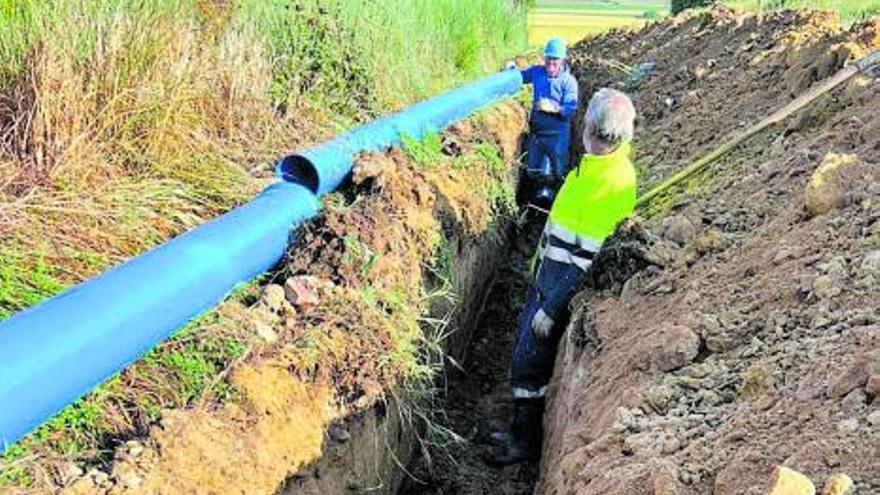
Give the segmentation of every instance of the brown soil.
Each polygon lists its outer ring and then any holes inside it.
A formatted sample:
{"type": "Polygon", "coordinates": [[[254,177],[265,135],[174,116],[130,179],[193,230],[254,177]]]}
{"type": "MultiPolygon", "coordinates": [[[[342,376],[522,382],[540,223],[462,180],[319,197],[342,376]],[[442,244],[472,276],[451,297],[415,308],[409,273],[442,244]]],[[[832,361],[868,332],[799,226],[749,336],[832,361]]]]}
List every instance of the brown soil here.
{"type": "MultiPolygon", "coordinates": [[[[550,409],[544,420],[547,437],[538,494],[760,494],[776,465],[782,464],[807,474],[820,488],[833,473],[844,472],[854,479],[859,493],[880,493],[880,328],[876,302],[880,296],[880,191],[877,187],[880,152],[880,84],[861,76],[781,124],[746,142],[706,173],[650,207],[651,219],[630,224],[611,245],[596,269],[612,275],[596,277],[596,288],[581,294],[575,302],[576,315],[558,357],[550,409]],[[826,189],[829,169],[837,171],[826,189]]],[[[719,10],[659,22],[635,34],[612,33],[574,48],[575,69],[585,93],[620,80],[621,75],[589,61],[600,55],[631,64],[656,62],[655,72],[640,84],[622,82],[633,94],[642,116],[637,137],[642,182],[653,184],[730,133],[766,115],[879,42],[876,23],[844,31],[829,14],[783,12],[758,16],[719,10]]]]}
{"type": "MultiPolygon", "coordinates": [[[[639,114],[638,147],[641,185],[649,187],[659,179],[669,175],[694,158],[711,150],[726,137],[768,115],[816,82],[833,74],[847,61],[866,53],[866,47],[879,42],[877,25],[859,26],[845,32],[832,13],[784,11],[761,15],[741,13],[721,8],[702,14],[683,14],[634,32],[617,32],[580,43],[572,51],[572,69],[579,81],[582,101],[586,103],[593,92],[603,86],[621,86],[633,95],[639,114]],[[634,67],[642,63],[657,64],[649,77],[638,83],[611,67],[612,60],[634,67]]],[[[810,126],[819,115],[807,113],[790,125],[810,126]]]]}
{"type": "Polygon", "coordinates": [[[399,493],[403,495],[438,494],[483,495],[489,494],[523,495],[532,493],[537,476],[537,463],[531,463],[503,468],[491,467],[484,461],[494,452],[488,434],[493,430],[506,428],[511,412],[508,372],[520,308],[527,288],[527,260],[534,250],[536,238],[541,226],[540,220],[534,220],[523,225],[514,235],[514,240],[501,255],[507,261],[496,277],[467,349],[466,357],[459,367],[450,367],[444,386],[446,393],[439,418],[440,426],[447,428],[460,437],[457,441],[445,441],[423,444],[421,454],[409,469],[410,476],[399,493]]]}

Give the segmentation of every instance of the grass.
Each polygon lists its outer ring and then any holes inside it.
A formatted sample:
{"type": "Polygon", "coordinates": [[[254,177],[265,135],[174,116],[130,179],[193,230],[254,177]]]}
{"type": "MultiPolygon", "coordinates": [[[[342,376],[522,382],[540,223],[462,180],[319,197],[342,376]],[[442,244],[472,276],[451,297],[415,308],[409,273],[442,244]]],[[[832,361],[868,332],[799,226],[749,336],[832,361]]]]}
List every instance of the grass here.
{"type": "Polygon", "coordinates": [[[828,10],[837,12],[845,23],[849,24],[866,20],[880,15],[880,0],[725,0],[726,4],[752,10],[797,9],[809,8],[820,10],[828,10]]]}
{"type": "Polygon", "coordinates": [[[476,145],[475,149],[477,154],[494,179],[489,181],[487,185],[490,202],[494,205],[498,213],[502,215],[513,216],[517,213],[518,207],[516,200],[515,188],[511,181],[505,179],[505,170],[506,166],[497,148],[490,144],[484,142],[476,145]]]}
{"type": "Polygon", "coordinates": [[[502,61],[525,47],[525,14],[517,4],[507,0],[452,1],[405,1],[305,0],[292,9],[286,0],[244,0],[234,3],[175,0],[95,0],[48,2],[33,0],[0,0],[0,120],[4,137],[0,149],[0,248],[17,252],[14,272],[45,271],[34,261],[44,259],[60,271],[53,290],[7,289],[7,299],[25,302],[0,305],[17,310],[192,227],[252,197],[263,183],[254,177],[270,175],[271,161],[295,148],[500,67],[502,61]],[[75,253],[87,253],[97,262],[86,265],[75,253]]]}
{"type": "Polygon", "coordinates": [[[44,255],[38,252],[33,260],[26,261],[15,244],[10,244],[0,248],[0,318],[6,317],[17,311],[32,305],[62,290],[66,286],[58,278],[57,268],[52,267],[47,261],[44,255]]]}
{"type": "MultiPolygon", "coordinates": [[[[480,194],[476,198],[477,202],[487,198],[490,208],[486,217],[476,219],[476,224],[482,229],[496,217],[514,214],[517,208],[514,188],[506,173],[507,166],[495,145],[485,141],[478,142],[460,155],[450,157],[444,150],[444,144],[439,134],[431,132],[426,134],[421,141],[409,136],[402,136],[403,149],[415,167],[437,170],[454,170],[468,177],[479,175],[479,179],[470,181],[481,185],[480,194]]],[[[470,212],[476,209],[461,206],[456,209],[462,212],[470,212]]],[[[454,209],[459,203],[452,199],[454,209]]]]}
{"type": "MultiPolygon", "coordinates": [[[[404,423],[423,425],[425,433],[418,438],[423,443],[445,442],[456,435],[443,427],[438,415],[436,378],[448,361],[446,345],[450,330],[449,322],[457,303],[454,250],[444,235],[450,227],[438,218],[435,204],[446,204],[460,229],[480,223],[474,234],[487,232],[490,217],[512,207],[513,191],[509,183],[510,164],[506,163],[494,142],[482,133],[457,142],[460,147],[448,145],[447,137],[430,132],[421,140],[405,137],[403,148],[408,163],[396,162],[396,174],[386,178],[380,190],[349,207],[326,212],[331,218],[313,236],[344,248],[336,288],[317,311],[322,314],[305,316],[315,322],[298,345],[306,358],[297,362],[320,368],[331,368],[334,377],[347,377],[352,373],[345,368],[354,364],[370,384],[370,375],[376,374],[382,384],[395,383],[384,392],[393,394],[404,423]],[[357,363],[347,363],[343,360],[328,363],[328,355],[340,354],[338,338],[346,341],[342,347],[361,358],[357,363]],[[343,213],[345,225],[359,230],[359,235],[338,227],[343,213]],[[339,332],[339,325],[343,328],[342,337],[327,337],[339,332]],[[429,199],[425,187],[435,196],[429,199]],[[512,206],[503,203],[510,197],[512,206]],[[508,181],[506,189],[499,184],[508,181]]],[[[328,248],[319,244],[306,246],[296,254],[303,267],[313,265],[309,260],[316,256],[326,259],[328,248]]],[[[360,389],[369,391],[371,387],[343,383],[344,397],[357,398],[360,389]]]]}
{"type": "Polygon", "coordinates": [[[639,27],[649,20],[661,17],[669,12],[669,3],[664,0],[586,0],[582,1],[560,0],[539,0],[529,15],[529,46],[538,46],[555,36],[561,37],[569,43],[573,43],[585,37],[602,33],[616,27],[639,27]]]}
{"type": "MultiPolygon", "coordinates": [[[[496,69],[526,46],[525,14],[519,3],[505,0],[438,1],[402,0],[305,0],[295,3],[279,0],[243,0],[234,3],[193,0],[86,0],[78,1],[0,0],[0,301],[0,319],[36,303],[243,202],[260,189],[276,157],[350,126],[496,69]]],[[[122,373],[55,417],[0,457],[0,483],[27,485],[46,478],[35,458],[54,466],[72,461],[90,466],[106,464],[119,440],[142,435],[160,418],[162,409],[191,407],[206,400],[235,400],[237,392],[221,378],[232,363],[246,355],[252,342],[251,315],[242,309],[244,299],[253,300],[254,286],[196,321],[122,373]]],[[[381,260],[356,237],[346,241],[363,277],[369,276],[381,260]]],[[[399,296],[377,294],[374,319],[400,304],[399,296]]],[[[402,326],[405,336],[414,332],[417,313],[402,326]]],[[[403,357],[413,350],[405,347],[393,351],[403,357]]]]}
{"type": "Polygon", "coordinates": [[[416,166],[423,167],[433,166],[445,160],[442,148],[444,147],[439,134],[435,132],[428,132],[421,141],[407,135],[402,135],[402,141],[403,149],[416,166]]]}
{"type": "Polygon", "coordinates": [[[286,0],[246,0],[240,8],[245,18],[255,20],[253,24],[268,33],[273,59],[277,60],[278,75],[273,91],[279,95],[309,93],[320,87],[319,93],[326,96],[322,104],[347,113],[397,107],[427,96],[488,71],[497,70],[500,61],[517,53],[525,46],[525,13],[517,3],[504,0],[478,0],[467,2],[452,0],[421,1],[417,0],[382,0],[371,2],[344,0],[307,1],[300,4],[300,14],[291,17],[286,0]],[[303,75],[303,67],[311,68],[314,73],[303,75]]]}

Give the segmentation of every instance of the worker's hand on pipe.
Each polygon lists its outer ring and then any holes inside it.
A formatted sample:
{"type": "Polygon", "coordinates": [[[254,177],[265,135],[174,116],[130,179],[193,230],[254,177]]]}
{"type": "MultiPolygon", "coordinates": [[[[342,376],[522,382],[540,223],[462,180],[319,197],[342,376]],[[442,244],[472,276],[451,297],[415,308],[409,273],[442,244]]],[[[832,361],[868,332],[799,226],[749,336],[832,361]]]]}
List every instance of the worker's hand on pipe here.
{"type": "Polygon", "coordinates": [[[542,309],[538,309],[531,322],[532,330],[538,338],[545,338],[549,337],[551,331],[555,321],[542,309]]]}
{"type": "Polygon", "coordinates": [[[561,106],[557,103],[551,100],[546,98],[542,98],[539,102],[539,110],[546,113],[561,113],[561,106]]]}

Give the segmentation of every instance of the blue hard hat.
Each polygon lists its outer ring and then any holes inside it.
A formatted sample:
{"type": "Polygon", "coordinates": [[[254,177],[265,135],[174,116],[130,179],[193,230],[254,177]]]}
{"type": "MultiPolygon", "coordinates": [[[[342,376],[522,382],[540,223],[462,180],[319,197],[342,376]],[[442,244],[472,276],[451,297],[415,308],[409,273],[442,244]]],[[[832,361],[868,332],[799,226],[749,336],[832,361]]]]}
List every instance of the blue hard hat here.
{"type": "Polygon", "coordinates": [[[544,50],[544,56],[547,57],[557,58],[561,59],[566,58],[567,52],[565,43],[562,39],[558,38],[551,38],[547,43],[544,50]]]}

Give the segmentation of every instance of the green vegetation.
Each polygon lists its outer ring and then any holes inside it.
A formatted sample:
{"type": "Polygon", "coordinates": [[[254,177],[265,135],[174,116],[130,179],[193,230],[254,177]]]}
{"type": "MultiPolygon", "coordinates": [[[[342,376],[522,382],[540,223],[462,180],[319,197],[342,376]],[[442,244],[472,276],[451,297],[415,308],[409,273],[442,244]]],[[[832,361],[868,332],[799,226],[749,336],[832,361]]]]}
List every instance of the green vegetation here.
{"type": "Polygon", "coordinates": [[[278,102],[306,93],[308,97],[340,105],[347,99],[346,110],[382,110],[418,99],[499,66],[500,61],[525,47],[525,20],[523,7],[514,1],[498,0],[455,1],[383,0],[364,2],[356,0],[244,0],[234,3],[167,0],[99,0],[47,2],[36,0],[1,0],[0,7],[0,79],[7,84],[16,79],[41,43],[65,53],[74,65],[87,70],[98,56],[119,55],[124,64],[112,67],[114,77],[124,82],[143,75],[164,50],[163,44],[185,33],[171,28],[195,28],[200,43],[240,51],[239,43],[256,43],[250,53],[236,53],[241,59],[233,62],[271,64],[273,70],[272,93],[278,102]],[[118,54],[106,53],[112,50],[124,51],[118,54]]]}
{"type": "Polygon", "coordinates": [[[710,5],[716,2],[716,0],[671,0],[671,13],[676,14],[690,8],[694,8],[705,7],[710,5]]]}
{"type": "MultiPolygon", "coordinates": [[[[526,46],[525,8],[514,0],[375,0],[242,0],[238,2],[208,2],[197,0],[0,0],[0,119],[4,140],[0,153],[0,319],[11,315],[244,201],[258,191],[275,157],[360,122],[494,70],[526,46]]],[[[0,484],[26,485],[34,481],[33,463],[45,460],[54,468],[71,460],[91,465],[105,463],[119,439],[143,435],[167,408],[191,407],[210,399],[235,400],[238,392],[222,379],[229,366],[247,353],[253,334],[241,305],[253,300],[256,288],[249,285],[221,307],[187,326],[132,366],[10,448],[0,460],[0,484]]],[[[380,260],[355,237],[345,244],[365,278],[380,260]]],[[[411,309],[402,331],[417,331],[418,308],[411,309]]],[[[375,299],[389,306],[395,299],[385,294],[375,299]]]]}
{"type": "Polygon", "coordinates": [[[491,203],[502,212],[506,214],[513,214],[517,212],[516,195],[513,182],[505,179],[506,167],[502,158],[497,148],[487,143],[481,143],[476,146],[477,154],[495,180],[490,181],[488,185],[488,196],[491,203]]]}
{"type": "Polygon", "coordinates": [[[80,400],[65,409],[30,435],[27,441],[11,446],[3,456],[3,464],[0,470],[0,486],[7,485],[27,486],[33,482],[33,475],[22,461],[31,451],[31,445],[53,442],[57,453],[70,458],[77,458],[83,454],[88,445],[92,445],[101,419],[101,409],[104,393],[111,386],[105,386],[88,401],[80,400]],[[66,432],[60,436],[58,432],[66,432]]]}
{"type": "Polygon", "coordinates": [[[369,276],[379,259],[379,256],[366,244],[361,241],[356,235],[348,234],[343,239],[343,243],[345,247],[345,253],[342,261],[358,268],[361,274],[361,276],[365,278],[369,276]]]}
{"type": "Polygon", "coordinates": [[[420,167],[428,167],[442,162],[445,157],[443,153],[443,145],[439,134],[435,132],[428,132],[421,141],[407,135],[402,136],[403,149],[414,163],[416,165],[420,167]]]}
{"type": "Polygon", "coordinates": [[[0,318],[4,318],[17,311],[34,304],[58,292],[64,288],[64,284],[58,281],[57,269],[49,265],[42,253],[38,253],[32,262],[26,263],[21,253],[13,243],[7,246],[0,246],[0,318]]]}
{"type": "Polygon", "coordinates": [[[669,0],[585,0],[581,1],[567,0],[538,0],[529,15],[529,44],[533,46],[542,45],[549,37],[560,36],[571,44],[587,36],[603,33],[613,28],[624,27],[637,27],[649,20],[657,19],[666,15],[669,10],[669,0]]]}
{"type": "Polygon", "coordinates": [[[525,45],[525,13],[516,3],[500,0],[455,1],[383,0],[368,2],[345,0],[308,1],[298,4],[293,15],[287,1],[244,0],[239,9],[239,21],[267,33],[269,48],[276,65],[273,91],[278,95],[318,93],[322,102],[334,110],[350,114],[398,106],[424,97],[498,67],[501,60],[519,52],[525,45]]]}
{"type": "Polygon", "coordinates": [[[484,188],[484,192],[492,211],[492,217],[502,214],[514,213],[517,208],[514,188],[506,173],[506,165],[496,146],[488,142],[480,142],[473,145],[471,149],[461,150],[450,155],[438,133],[428,132],[421,141],[407,135],[403,137],[403,149],[414,165],[420,168],[448,168],[456,170],[463,174],[478,173],[487,180],[478,181],[484,188]]]}
{"type": "Polygon", "coordinates": [[[838,13],[844,22],[849,23],[863,21],[880,15],[880,0],[725,0],[728,5],[741,7],[749,9],[762,9],[766,10],[783,9],[799,9],[808,8],[820,10],[830,10],[838,13]]]}

